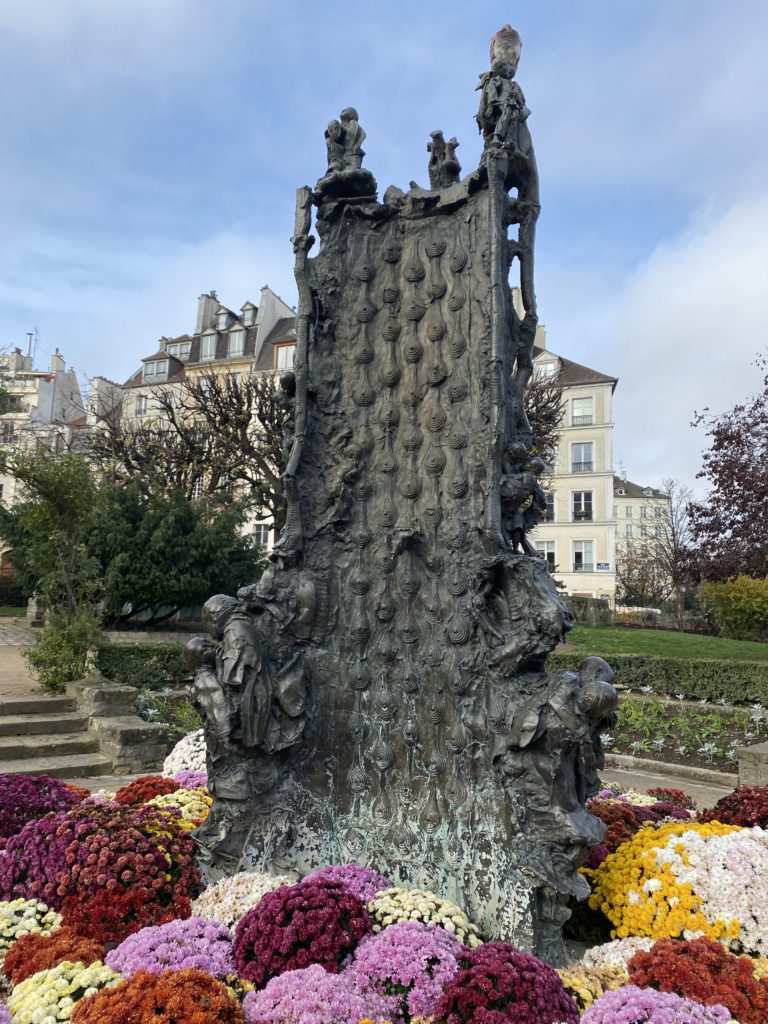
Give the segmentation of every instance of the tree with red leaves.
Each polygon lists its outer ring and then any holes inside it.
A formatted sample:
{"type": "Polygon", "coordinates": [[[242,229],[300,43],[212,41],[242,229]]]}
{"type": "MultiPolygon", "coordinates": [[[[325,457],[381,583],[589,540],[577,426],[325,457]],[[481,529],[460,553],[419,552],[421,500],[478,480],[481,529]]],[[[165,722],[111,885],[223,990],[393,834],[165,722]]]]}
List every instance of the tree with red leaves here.
{"type": "Polygon", "coordinates": [[[708,482],[710,489],[705,501],[689,505],[694,542],[694,561],[697,574],[702,579],[718,581],[741,575],[764,579],[768,574],[768,357],[760,356],[755,363],[764,374],[761,391],[719,416],[710,416],[708,410],[696,415],[692,426],[707,426],[707,436],[711,439],[710,448],[704,455],[702,469],[697,475],[708,482]]]}

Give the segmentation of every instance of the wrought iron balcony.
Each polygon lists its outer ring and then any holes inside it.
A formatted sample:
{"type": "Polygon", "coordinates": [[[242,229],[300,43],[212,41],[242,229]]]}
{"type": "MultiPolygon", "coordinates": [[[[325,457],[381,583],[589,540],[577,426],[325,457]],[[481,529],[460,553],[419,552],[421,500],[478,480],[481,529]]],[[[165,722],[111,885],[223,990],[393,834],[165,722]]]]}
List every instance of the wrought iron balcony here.
{"type": "Polygon", "coordinates": [[[593,417],[590,413],[586,415],[574,415],[571,422],[573,426],[578,426],[593,425],[593,417]]]}
{"type": "Polygon", "coordinates": [[[592,509],[574,509],[573,516],[575,521],[592,521],[593,517],[592,509]]]}
{"type": "Polygon", "coordinates": [[[588,563],[582,562],[580,563],[574,563],[573,570],[575,572],[593,572],[593,563],[588,563]]]}
{"type": "Polygon", "coordinates": [[[589,472],[593,472],[593,461],[587,462],[572,462],[572,472],[576,473],[589,472]]]}

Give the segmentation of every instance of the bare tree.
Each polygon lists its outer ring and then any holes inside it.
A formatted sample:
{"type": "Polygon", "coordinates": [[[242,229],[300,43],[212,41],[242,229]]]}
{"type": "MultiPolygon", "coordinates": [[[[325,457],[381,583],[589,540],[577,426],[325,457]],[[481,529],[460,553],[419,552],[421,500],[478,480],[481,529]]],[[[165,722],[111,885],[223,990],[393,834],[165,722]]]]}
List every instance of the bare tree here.
{"type": "Polygon", "coordinates": [[[655,607],[672,596],[674,601],[677,629],[682,630],[684,623],[684,587],[691,580],[690,567],[690,547],[692,540],[692,531],[687,510],[691,500],[691,491],[673,479],[665,479],[661,487],[669,502],[664,505],[660,503],[653,506],[655,515],[644,524],[647,535],[638,541],[629,542],[616,553],[617,598],[624,604],[655,607]]]}
{"type": "Polygon", "coordinates": [[[156,414],[137,419],[127,416],[124,403],[99,418],[101,428],[92,432],[85,446],[88,455],[106,477],[117,480],[141,476],[150,489],[154,480],[160,487],[174,486],[191,497],[241,488],[248,492],[256,509],[271,518],[278,532],[285,520],[285,501],[280,477],[284,469],[283,427],[284,411],[277,393],[277,381],[272,373],[244,375],[210,373],[151,388],[156,414]]]}

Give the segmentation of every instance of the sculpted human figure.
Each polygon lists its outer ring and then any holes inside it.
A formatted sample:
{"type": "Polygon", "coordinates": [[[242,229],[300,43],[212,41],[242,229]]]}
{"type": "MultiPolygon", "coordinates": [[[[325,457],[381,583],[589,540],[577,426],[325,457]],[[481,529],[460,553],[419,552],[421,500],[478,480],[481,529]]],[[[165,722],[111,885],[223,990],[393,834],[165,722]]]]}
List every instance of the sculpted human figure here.
{"type": "Polygon", "coordinates": [[[359,124],[358,114],[355,108],[349,106],[341,112],[340,117],[343,133],[342,139],[344,155],[343,164],[343,169],[361,169],[363,158],[365,154],[362,148],[362,144],[366,137],[366,133],[359,124]]]}
{"type": "Polygon", "coordinates": [[[526,537],[526,533],[534,527],[546,510],[546,496],[538,480],[546,469],[545,462],[535,455],[521,465],[507,462],[500,484],[500,490],[503,525],[513,551],[520,551],[524,554],[535,557],[537,553],[535,548],[526,537]]]}
{"type": "Polygon", "coordinates": [[[600,786],[599,772],[605,767],[605,755],[601,733],[615,725],[617,719],[616,710],[618,695],[613,685],[614,673],[610,666],[601,658],[592,655],[581,662],[578,673],[580,687],[578,700],[580,709],[587,719],[592,748],[591,757],[583,762],[583,789],[581,794],[583,801],[599,792],[600,786]]]}
{"type": "Polygon", "coordinates": [[[531,152],[531,141],[526,122],[530,114],[521,87],[513,78],[518,64],[497,57],[493,62],[490,71],[483,74],[477,88],[481,90],[481,100],[476,120],[487,146],[502,147],[527,157],[531,152]]]}
{"type": "Polygon", "coordinates": [[[337,120],[330,121],[324,134],[326,140],[328,160],[328,173],[341,170],[344,166],[345,154],[345,149],[342,142],[343,130],[341,123],[337,120]]]}
{"type": "Polygon", "coordinates": [[[442,187],[442,173],[446,150],[446,145],[443,132],[438,130],[430,133],[431,137],[431,142],[427,144],[427,150],[430,154],[428,169],[429,174],[430,188],[434,190],[438,189],[442,187]]]}

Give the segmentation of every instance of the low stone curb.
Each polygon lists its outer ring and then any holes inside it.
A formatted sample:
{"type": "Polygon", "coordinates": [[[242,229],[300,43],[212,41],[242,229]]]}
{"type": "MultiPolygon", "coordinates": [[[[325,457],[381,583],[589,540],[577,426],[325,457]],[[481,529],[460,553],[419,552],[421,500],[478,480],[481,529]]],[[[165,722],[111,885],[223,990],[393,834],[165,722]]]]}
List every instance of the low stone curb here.
{"type": "Polygon", "coordinates": [[[739,778],[737,773],[728,773],[715,770],[701,768],[634,757],[627,755],[611,754],[606,759],[606,767],[612,767],[637,770],[653,774],[664,775],[734,788],[738,786],[739,778]]]}

